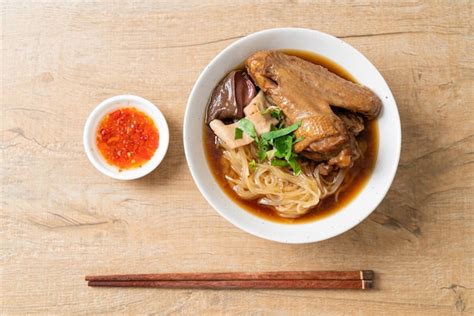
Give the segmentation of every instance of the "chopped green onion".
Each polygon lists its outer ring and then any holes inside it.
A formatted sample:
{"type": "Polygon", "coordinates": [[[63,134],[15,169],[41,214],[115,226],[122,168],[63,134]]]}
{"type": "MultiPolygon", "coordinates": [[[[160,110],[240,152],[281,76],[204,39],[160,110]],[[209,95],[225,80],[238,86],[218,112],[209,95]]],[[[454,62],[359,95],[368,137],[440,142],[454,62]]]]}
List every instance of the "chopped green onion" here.
{"type": "Polygon", "coordinates": [[[251,160],[249,163],[249,167],[251,171],[255,171],[257,167],[256,161],[255,160],[251,160]]]}
{"type": "Polygon", "coordinates": [[[282,159],[275,159],[271,160],[271,166],[285,167],[289,165],[287,161],[282,159]]]}
{"type": "Polygon", "coordinates": [[[301,123],[300,121],[299,121],[287,127],[280,129],[268,132],[261,135],[262,138],[266,140],[270,140],[273,139],[289,134],[293,132],[300,127],[301,123]]]}
{"type": "Polygon", "coordinates": [[[305,139],[304,135],[301,136],[297,138],[293,141],[293,144],[295,144],[305,139]]]}

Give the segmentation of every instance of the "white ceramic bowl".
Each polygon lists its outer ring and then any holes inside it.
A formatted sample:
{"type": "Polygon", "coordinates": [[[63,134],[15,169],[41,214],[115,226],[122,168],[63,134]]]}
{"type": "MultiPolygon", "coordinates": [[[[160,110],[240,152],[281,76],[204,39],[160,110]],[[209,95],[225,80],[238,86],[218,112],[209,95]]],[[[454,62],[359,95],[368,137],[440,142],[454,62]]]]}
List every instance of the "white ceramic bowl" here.
{"type": "Polygon", "coordinates": [[[86,154],[92,164],[101,172],[106,175],[115,179],[124,180],[130,180],[142,177],[154,170],[162,161],[167,151],[169,143],[169,131],[167,123],[161,111],[151,102],[141,97],[130,95],[120,95],[109,98],[103,101],[92,111],[87,120],[84,128],[83,141],[86,154]],[[99,123],[106,114],[123,107],[133,107],[145,113],[154,121],[159,133],[159,145],[152,158],[141,167],[137,168],[119,171],[118,168],[107,163],[98,150],[96,143],[96,135],[99,123]]]}
{"type": "Polygon", "coordinates": [[[194,180],[206,200],[225,218],[240,229],[259,237],[285,243],[306,243],[324,240],[338,235],[354,227],[366,218],[379,204],[387,193],[396,173],[401,149],[401,132],[400,121],[396,103],[386,82],[371,62],[354,48],[342,40],[327,34],[309,29],[283,28],[266,30],[249,35],[233,43],[216,56],[200,75],[191,92],[187,106],[184,121],[184,144],[187,161],[194,180]],[[383,100],[383,108],[378,120],[379,134],[379,150],[375,168],[368,182],[359,194],[344,208],[325,218],[308,223],[298,224],[282,224],[268,221],[258,217],[243,209],[233,202],[221,189],[211,173],[204,154],[203,136],[202,127],[207,103],[213,89],[222,77],[256,51],[270,49],[297,49],[309,51],[322,55],[334,61],[348,71],[362,84],[371,88],[383,100]]]}

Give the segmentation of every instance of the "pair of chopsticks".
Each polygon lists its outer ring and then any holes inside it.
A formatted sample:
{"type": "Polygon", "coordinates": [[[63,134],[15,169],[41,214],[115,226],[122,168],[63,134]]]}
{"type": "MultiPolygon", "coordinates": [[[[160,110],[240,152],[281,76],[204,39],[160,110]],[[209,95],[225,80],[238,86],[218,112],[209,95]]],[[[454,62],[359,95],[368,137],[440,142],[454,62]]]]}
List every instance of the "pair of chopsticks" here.
{"type": "Polygon", "coordinates": [[[106,275],[90,276],[86,276],[85,279],[89,286],[98,287],[136,287],[159,288],[227,289],[364,289],[362,290],[373,288],[373,282],[374,272],[370,270],[363,270],[361,271],[299,271],[277,272],[247,273],[177,273],[155,274],[106,275]]]}

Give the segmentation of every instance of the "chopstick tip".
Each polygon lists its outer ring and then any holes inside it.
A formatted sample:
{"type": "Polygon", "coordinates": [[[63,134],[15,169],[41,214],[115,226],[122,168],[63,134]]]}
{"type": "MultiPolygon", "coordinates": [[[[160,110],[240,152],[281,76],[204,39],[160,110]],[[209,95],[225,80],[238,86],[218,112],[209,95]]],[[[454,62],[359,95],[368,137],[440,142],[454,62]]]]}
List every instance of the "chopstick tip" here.
{"type": "Polygon", "coordinates": [[[374,271],[372,270],[363,270],[361,271],[360,272],[362,281],[363,280],[372,280],[374,277],[374,271]]]}
{"type": "Polygon", "coordinates": [[[374,287],[373,280],[362,280],[362,289],[364,290],[369,289],[373,289],[374,287]]]}

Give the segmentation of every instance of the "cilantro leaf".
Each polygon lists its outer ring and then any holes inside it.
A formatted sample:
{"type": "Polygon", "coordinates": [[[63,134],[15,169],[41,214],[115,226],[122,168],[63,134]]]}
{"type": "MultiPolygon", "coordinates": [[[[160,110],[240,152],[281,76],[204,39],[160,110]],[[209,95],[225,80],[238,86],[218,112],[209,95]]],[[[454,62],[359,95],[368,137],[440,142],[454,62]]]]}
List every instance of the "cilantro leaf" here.
{"type": "MultiPolygon", "coordinates": [[[[280,121],[276,126],[272,126],[270,131],[261,135],[260,138],[257,134],[255,127],[251,121],[246,118],[242,118],[238,123],[238,128],[235,129],[235,139],[239,139],[243,137],[244,132],[254,139],[257,149],[258,162],[262,162],[266,159],[270,160],[271,165],[282,167],[290,167],[297,176],[301,173],[301,168],[297,160],[297,154],[293,152],[293,145],[298,142],[304,139],[304,137],[296,138],[293,132],[301,126],[301,122],[299,121],[287,127],[284,127],[284,122],[280,121]]],[[[249,162],[250,171],[254,171],[257,167],[257,162],[253,160],[249,162]]],[[[282,113],[280,109],[274,110],[273,108],[271,114],[281,118],[282,113]]]]}
{"type": "Polygon", "coordinates": [[[234,138],[235,140],[242,139],[243,135],[243,130],[239,128],[235,128],[234,138]]]}
{"type": "Polygon", "coordinates": [[[296,176],[298,176],[301,172],[301,168],[297,161],[296,160],[296,156],[292,155],[288,161],[288,163],[292,169],[296,176]]]}
{"type": "Polygon", "coordinates": [[[283,167],[288,166],[293,170],[296,175],[300,175],[301,169],[296,159],[297,155],[293,151],[294,135],[286,135],[281,137],[274,139],[274,147],[276,151],[274,156],[281,159],[274,159],[270,162],[275,166],[279,166],[283,167]]]}
{"type": "Polygon", "coordinates": [[[256,137],[257,139],[257,134],[254,126],[252,122],[246,118],[242,118],[238,123],[239,128],[242,130],[251,137],[255,139],[256,137]]]}
{"type": "Polygon", "coordinates": [[[293,135],[286,135],[277,138],[273,140],[273,144],[275,149],[276,149],[275,156],[278,158],[283,158],[288,159],[285,157],[289,158],[292,152],[293,139],[293,135]]]}

